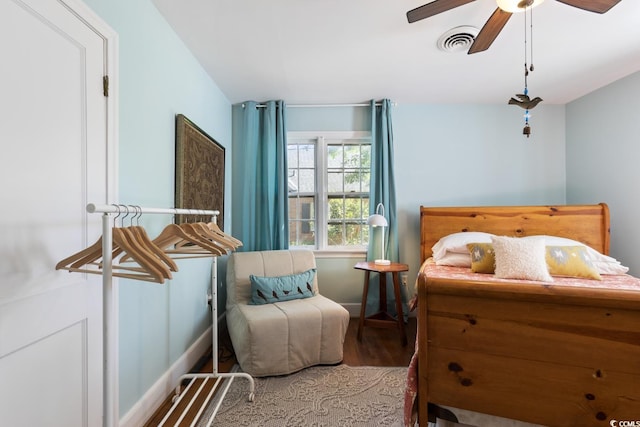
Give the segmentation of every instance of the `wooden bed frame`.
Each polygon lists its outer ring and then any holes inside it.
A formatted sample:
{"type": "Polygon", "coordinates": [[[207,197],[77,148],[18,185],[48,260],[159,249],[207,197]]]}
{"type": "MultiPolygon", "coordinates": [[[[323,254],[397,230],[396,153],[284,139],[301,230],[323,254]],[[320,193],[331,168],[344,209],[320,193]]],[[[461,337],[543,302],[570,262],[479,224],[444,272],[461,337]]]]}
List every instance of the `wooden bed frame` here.
{"type": "MultiPolygon", "coordinates": [[[[485,281],[462,282],[451,279],[433,279],[420,270],[418,277],[418,384],[419,419],[426,426],[428,402],[550,426],[609,426],[612,420],[640,420],[640,292],[595,288],[556,286],[552,284],[500,283],[485,281]]],[[[421,259],[431,257],[431,247],[443,236],[460,231],[483,231],[501,235],[520,236],[543,234],[565,237],[581,241],[604,254],[609,253],[609,212],[606,204],[593,205],[557,206],[421,208],[421,259]]]]}

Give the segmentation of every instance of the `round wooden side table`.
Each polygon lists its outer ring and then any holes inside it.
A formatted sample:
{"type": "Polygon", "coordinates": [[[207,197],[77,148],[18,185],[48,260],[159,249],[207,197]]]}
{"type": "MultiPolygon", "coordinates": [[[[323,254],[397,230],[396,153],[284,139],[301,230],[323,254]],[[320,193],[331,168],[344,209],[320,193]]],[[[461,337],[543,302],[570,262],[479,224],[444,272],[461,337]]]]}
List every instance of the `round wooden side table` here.
{"type": "Polygon", "coordinates": [[[407,345],[407,338],[404,325],[404,319],[400,286],[399,273],[409,270],[409,265],[400,263],[378,264],[371,262],[362,261],[357,263],[354,268],[365,271],[365,276],[361,309],[357,334],[358,341],[362,341],[362,333],[365,326],[379,327],[384,328],[397,328],[400,333],[401,345],[407,345]],[[365,312],[369,287],[370,272],[374,272],[379,274],[379,311],[369,316],[365,317],[365,312]],[[391,273],[392,278],[397,316],[392,316],[387,310],[387,273],[391,273]]]}

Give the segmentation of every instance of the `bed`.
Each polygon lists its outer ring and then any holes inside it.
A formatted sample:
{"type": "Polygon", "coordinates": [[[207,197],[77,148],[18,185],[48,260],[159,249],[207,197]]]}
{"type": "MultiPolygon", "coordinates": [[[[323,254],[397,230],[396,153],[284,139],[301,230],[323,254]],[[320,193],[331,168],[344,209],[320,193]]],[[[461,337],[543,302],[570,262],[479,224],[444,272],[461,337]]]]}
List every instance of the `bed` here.
{"type": "Polygon", "coordinates": [[[611,426],[613,421],[640,420],[640,281],[628,275],[602,276],[602,281],[553,277],[553,282],[495,279],[494,275],[471,273],[468,267],[441,267],[432,262],[432,247],[443,237],[454,233],[482,231],[502,236],[523,237],[537,235],[557,236],[582,242],[604,255],[609,254],[609,211],[606,203],[598,205],[420,208],[422,266],[417,276],[418,310],[417,358],[418,420],[427,425],[429,403],[549,426],[611,426]]]}

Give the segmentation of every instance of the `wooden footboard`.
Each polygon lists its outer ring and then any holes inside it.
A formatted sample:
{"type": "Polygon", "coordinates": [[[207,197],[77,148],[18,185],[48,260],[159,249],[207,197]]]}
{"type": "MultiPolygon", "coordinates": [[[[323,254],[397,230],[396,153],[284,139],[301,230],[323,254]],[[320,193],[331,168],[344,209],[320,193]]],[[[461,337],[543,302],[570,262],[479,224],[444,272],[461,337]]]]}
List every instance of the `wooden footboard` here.
{"type": "Polygon", "coordinates": [[[609,426],[612,420],[640,420],[640,294],[633,292],[608,291],[596,292],[578,288],[548,290],[544,285],[502,284],[477,282],[463,283],[447,279],[432,279],[421,273],[419,277],[418,331],[420,420],[427,420],[427,402],[551,426],[609,426]]]}

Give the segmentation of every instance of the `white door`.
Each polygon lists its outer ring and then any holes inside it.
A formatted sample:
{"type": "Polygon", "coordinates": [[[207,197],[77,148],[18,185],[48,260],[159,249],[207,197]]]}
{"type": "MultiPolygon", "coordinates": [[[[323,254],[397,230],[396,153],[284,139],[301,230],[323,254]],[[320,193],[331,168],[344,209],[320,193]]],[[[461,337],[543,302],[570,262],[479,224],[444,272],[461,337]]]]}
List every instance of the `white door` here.
{"type": "Polygon", "coordinates": [[[102,424],[102,311],[100,277],[54,270],[58,261],[86,247],[100,237],[100,216],[87,214],[85,208],[88,202],[106,203],[113,193],[115,167],[108,160],[114,149],[108,130],[113,130],[110,104],[115,98],[103,96],[103,81],[111,49],[108,43],[116,37],[85,5],[76,0],[0,0],[0,351],[0,426],[98,426],[102,424]]]}

